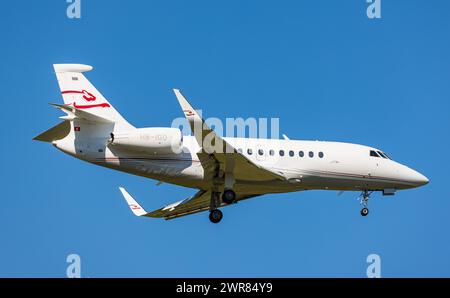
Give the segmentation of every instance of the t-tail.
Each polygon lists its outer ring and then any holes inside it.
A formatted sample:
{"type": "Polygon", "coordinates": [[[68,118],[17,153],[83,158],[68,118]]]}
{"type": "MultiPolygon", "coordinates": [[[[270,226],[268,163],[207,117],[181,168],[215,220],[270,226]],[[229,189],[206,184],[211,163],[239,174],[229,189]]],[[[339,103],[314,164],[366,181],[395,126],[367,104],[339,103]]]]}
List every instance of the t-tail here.
{"type": "Polygon", "coordinates": [[[106,124],[110,133],[133,130],[135,128],[126,121],[110,103],[89,81],[83,73],[93,70],[92,66],[80,64],[53,64],[54,68],[64,104],[50,104],[68,114],[60,118],[64,121],[36,137],[33,139],[48,142],[52,142],[63,138],[70,133],[83,135],[88,134],[94,136],[99,133],[104,134],[106,124]],[[86,133],[81,133],[81,127],[84,123],[90,128],[82,131],[86,133]],[[104,128],[102,129],[92,129],[96,126],[104,128]]]}

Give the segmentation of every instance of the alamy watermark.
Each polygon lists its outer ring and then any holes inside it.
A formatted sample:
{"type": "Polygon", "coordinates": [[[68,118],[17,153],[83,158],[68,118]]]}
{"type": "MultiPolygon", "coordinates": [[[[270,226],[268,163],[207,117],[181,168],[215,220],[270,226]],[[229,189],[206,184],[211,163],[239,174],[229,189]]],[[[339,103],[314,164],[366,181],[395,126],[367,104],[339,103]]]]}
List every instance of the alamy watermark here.
{"type": "MultiPolygon", "coordinates": [[[[370,19],[380,19],[381,17],[381,0],[365,0],[368,5],[368,6],[366,10],[367,17],[370,19]]],[[[81,17],[81,0],[67,0],[65,1],[69,4],[66,10],[66,14],[69,19],[80,19],[81,17]]]]}
{"type": "Polygon", "coordinates": [[[380,19],[381,17],[381,0],[367,0],[365,1],[369,4],[366,11],[367,17],[370,19],[380,19]]]}
{"type": "Polygon", "coordinates": [[[381,259],[379,255],[377,254],[369,254],[366,259],[366,262],[369,263],[369,266],[367,267],[366,274],[368,278],[381,278],[381,259]]]}
{"type": "Polygon", "coordinates": [[[81,259],[79,255],[77,254],[69,254],[66,259],[66,262],[69,263],[66,270],[66,276],[69,278],[81,278],[81,259]]]}
{"type": "MultiPolygon", "coordinates": [[[[190,125],[186,118],[182,117],[175,118],[172,122],[171,127],[180,129],[183,135],[190,135],[191,131],[202,149],[207,153],[233,153],[235,149],[243,148],[253,141],[247,138],[259,139],[279,139],[280,133],[280,122],[279,118],[255,118],[251,117],[246,119],[240,117],[236,118],[226,118],[225,122],[218,118],[211,117],[202,122],[202,110],[184,111],[191,124],[190,125]],[[226,142],[221,142],[221,136],[236,138],[232,141],[234,147],[228,146],[226,142]]],[[[275,142],[273,145],[276,146],[275,142]]],[[[263,156],[263,154],[258,155],[263,156]]]]}
{"type": "Polygon", "coordinates": [[[66,10],[66,14],[69,19],[80,19],[81,17],[81,0],[67,0],[65,1],[69,4],[66,10]]]}

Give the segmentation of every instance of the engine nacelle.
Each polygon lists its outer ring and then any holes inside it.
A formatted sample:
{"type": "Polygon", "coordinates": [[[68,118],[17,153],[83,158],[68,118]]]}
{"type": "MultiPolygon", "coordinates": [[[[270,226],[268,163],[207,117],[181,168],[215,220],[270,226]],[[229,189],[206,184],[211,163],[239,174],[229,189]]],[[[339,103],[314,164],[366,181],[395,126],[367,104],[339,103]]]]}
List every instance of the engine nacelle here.
{"type": "Polygon", "coordinates": [[[143,152],[153,154],[177,154],[182,151],[183,141],[183,136],[181,131],[176,128],[160,128],[157,127],[153,128],[141,128],[125,133],[112,134],[109,143],[112,146],[138,152],[143,152]]]}

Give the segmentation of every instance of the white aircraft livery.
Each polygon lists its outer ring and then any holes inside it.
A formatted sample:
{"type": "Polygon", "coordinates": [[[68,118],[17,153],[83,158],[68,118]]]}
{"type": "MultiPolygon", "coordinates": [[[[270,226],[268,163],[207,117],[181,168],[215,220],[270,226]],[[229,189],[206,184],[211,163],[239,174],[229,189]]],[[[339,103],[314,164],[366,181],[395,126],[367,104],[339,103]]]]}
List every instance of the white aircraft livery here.
{"type": "Polygon", "coordinates": [[[37,136],[33,139],[48,142],[58,149],[74,157],[94,164],[172,184],[198,189],[195,195],[148,213],[123,187],[119,188],[132,212],[137,216],[171,219],[204,211],[209,211],[209,220],[214,223],[220,222],[223,216],[219,208],[237,203],[243,200],[266,194],[311,190],[360,191],[361,215],[366,216],[369,212],[367,206],[371,193],[378,191],[385,195],[394,195],[397,190],[409,189],[427,184],[429,180],[422,174],[391,159],[385,152],[376,148],[350,143],[280,139],[240,138],[222,137],[210,128],[179,90],[173,89],[193,134],[185,137],[179,128],[161,127],[137,128],[128,123],[97,89],[87,79],[82,73],[93,70],[91,66],[79,64],[55,64],[54,68],[63,99],[64,104],[50,104],[66,113],[61,118],[62,122],[37,136]]]}

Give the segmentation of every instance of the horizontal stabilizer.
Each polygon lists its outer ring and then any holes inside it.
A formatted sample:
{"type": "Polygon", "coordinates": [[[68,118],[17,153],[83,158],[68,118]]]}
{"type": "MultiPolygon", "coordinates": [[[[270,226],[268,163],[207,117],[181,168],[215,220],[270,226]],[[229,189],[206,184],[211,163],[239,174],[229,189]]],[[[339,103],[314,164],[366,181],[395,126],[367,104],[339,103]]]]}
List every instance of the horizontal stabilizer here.
{"type": "Polygon", "coordinates": [[[69,121],[64,121],[37,136],[32,139],[34,140],[46,142],[51,142],[62,139],[67,136],[70,132],[71,127],[69,121]]]}
{"type": "Polygon", "coordinates": [[[62,118],[69,121],[71,121],[75,119],[80,119],[92,122],[101,123],[114,123],[114,121],[93,114],[76,108],[68,105],[64,105],[52,103],[50,103],[50,105],[63,111],[68,115],[62,118]]]}

